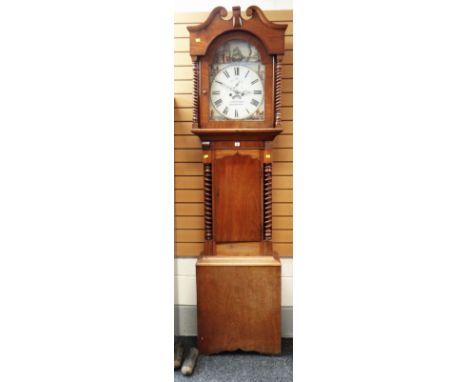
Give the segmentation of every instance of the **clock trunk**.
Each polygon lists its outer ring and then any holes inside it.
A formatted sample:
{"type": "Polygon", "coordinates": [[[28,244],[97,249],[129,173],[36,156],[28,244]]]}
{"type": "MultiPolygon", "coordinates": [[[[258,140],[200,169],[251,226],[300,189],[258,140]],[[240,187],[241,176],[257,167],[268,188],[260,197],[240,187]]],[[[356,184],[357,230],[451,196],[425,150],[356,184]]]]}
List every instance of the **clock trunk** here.
{"type": "Polygon", "coordinates": [[[214,237],[217,243],[228,242],[258,242],[262,240],[262,195],[260,151],[256,150],[218,150],[215,154],[213,182],[214,204],[214,237]]]}

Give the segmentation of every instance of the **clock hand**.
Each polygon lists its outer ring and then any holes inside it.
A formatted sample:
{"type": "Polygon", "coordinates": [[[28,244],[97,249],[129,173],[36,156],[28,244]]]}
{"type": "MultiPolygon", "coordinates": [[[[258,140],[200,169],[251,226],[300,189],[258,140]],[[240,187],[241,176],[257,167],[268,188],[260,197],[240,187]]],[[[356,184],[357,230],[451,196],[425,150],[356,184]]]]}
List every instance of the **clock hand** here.
{"type": "Polygon", "coordinates": [[[235,92],[236,90],[233,88],[225,84],[224,83],[217,80],[214,81],[224,86],[230,90],[235,92]]]}
{"type": "Polygon", "coordinates": [[[236,87],[240,84],[240,80],[234,87],[234,88],[229,86],[224,83],[217,80],[214,81],[224,86],[230,90],[235,94],[231,96],[234,100],[235,97],[237,97],[241,98],[243,94],[242,95],[241,91],[236,89],[236,87]]]}

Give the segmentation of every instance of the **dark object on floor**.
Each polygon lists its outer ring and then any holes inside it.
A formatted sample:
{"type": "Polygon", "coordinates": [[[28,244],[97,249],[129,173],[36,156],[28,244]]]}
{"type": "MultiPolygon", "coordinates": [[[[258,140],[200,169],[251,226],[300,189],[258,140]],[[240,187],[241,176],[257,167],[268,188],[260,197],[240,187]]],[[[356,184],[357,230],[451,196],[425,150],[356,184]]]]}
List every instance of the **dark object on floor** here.
{"type": "Polygon", "coordinates": [[[185,358],[181,371],[183,375],[192,375],[193,371],[195,367],[198,356],[199,353],[197,348],[193,347],[191,348],[190,348],[188,356],[185,358]]]}
{"type": "MultiPolygon", "coordinates": [[[[177,382],[284,382],[293,382],[293,339],[288,339],[282,338],[282,352],[278,355],[266,355],[253,352],[245,352],[239,351],[218,353],[220,354],[206,355],[200,354],[198,358],[196,367],[189,380],[178,371],[174,371],[174,381],[177,382]]],[[[185,349],[192,347],[196,347],[196,337],[177,336],[176,340],[181,341],[185,349]]]]}
{"type": "Polygon", "coordinates": [[[184,349],[181,342],[177,342],[174,352],[174,369],[178,369],[181,367],[182,363],[183,353],[184,353],[184,349]]]}

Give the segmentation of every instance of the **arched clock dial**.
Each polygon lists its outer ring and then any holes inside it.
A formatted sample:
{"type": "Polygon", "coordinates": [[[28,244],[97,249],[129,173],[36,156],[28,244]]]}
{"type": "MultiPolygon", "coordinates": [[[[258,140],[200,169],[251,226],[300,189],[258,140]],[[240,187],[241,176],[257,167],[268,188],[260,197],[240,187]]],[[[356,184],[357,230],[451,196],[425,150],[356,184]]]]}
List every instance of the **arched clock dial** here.
{"type": "Polygon", "coordinates": [[[257,48],[245,40],[235,39],[226,42],[217,49],[211,63],[209,81],[210,88],[209,93],[209,119],[213,121],[233,120],[238,121],[263,121],[265,109],[264,101],[265,97],[265,66],[262,62],[257,48]]]}
{"type": "Polygon", "coordinates": [[[215,76],[211,84],[210,93],[210,98],[213,108],[226,119],[237,120],[249,119],[256,113],[263,104],[264,98],[264,88],[263,83],[259,75],[250,67],[239,64],[231,64],[221,69],[215,76]]]}

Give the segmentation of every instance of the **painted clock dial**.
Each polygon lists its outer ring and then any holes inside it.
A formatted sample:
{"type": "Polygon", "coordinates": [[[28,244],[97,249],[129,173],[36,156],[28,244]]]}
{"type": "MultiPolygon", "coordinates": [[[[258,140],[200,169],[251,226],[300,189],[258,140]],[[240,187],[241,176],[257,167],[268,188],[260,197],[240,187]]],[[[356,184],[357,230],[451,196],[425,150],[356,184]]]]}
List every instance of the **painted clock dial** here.
{"type": "Polygon", "coordinates": [[[210,91],[209,114],[210,120],[235,120],[260,121],[264,120],[264,92],[265,66],[261,63],[259,53],[254,46],[242,40],[232,40],[227,42],[216,51],[214,63],[210,65],[210,91]]]}

